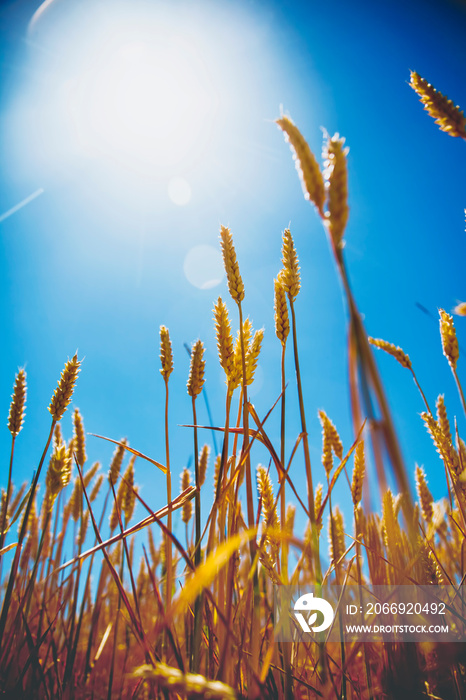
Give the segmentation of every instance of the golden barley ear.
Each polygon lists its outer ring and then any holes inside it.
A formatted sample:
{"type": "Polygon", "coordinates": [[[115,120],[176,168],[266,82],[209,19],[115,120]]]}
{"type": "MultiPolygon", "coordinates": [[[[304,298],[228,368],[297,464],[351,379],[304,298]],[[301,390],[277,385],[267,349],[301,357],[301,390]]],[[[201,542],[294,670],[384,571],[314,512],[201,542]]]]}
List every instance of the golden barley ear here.
{"type": "Polygon", "coordinates": [[[192,346],[191,356],[191,360],[189,376],[187,384],[187,389],[188,393],[192,398],[196,398],[200,393],[204,384],[205,362],[203,358],[204,352],[204,347],[202,342],[199,340],[192,346]]]}
{"type": "Polygon", "coordinates": [[[201,450],[199,458],[199,488],[204,484],[205,480],[209,457],[210,453],[210,449],[209,445],[205,444],[204,445],[201,450]]]}
{"type": "Polygon", "coordinates": [[[282,259],[283,267],[278,276],[279,281],[284,290],[291,300],[294,301],[300,290],[300,270],[298,258],[292,235],[289,229],[286,229],[283,234],[282,243],[282,259]]]}
{"type": "Polygon", "coordinates": [[[134,484],[134,465],[136,458],[134,454],[130,460],[128,466],[123,475],[123,481],[125,485],[122,498],[121,509],[124,513],[126,523],[128,523],[133,515],[136,499],[136,494],[137,490],[134,484]]]}
{"type": "Polygon", "coordinates": [[[281,280],[278,278],[274,280],[274,300],[275,322],[275,332],[277,337],[281,342],[284,347],[290,330],[289,316],[286,298],[286,293],[281,280]]]}
{"type": "Polygon", "coordinates": [[[108,477],[110,485],[115,485],[116,482],[121,469],[122,464],[125,452],[125,447],[128,443],[127,439],[123,438],[117,446],[112,457],[112,460],[109,468],[108,477]]]}
{"type": "Polygon", "coordinates": [[[75,451],[76,459],[80,467],[84,467],[83,466],[87,459],[85,448],[85,435],[83,421],[82,417],[78,408],[75,408],[73,416],[74,429],[75,447],[75,451]]]}
{"type": "Polygon", "coordinates": [[[224,371],[228,382],[231,380],[234,372],[234,358],[233,341],[227,307],[220,296],[214,308],[214,317],[218,351],[220,364],[224,371]]]}
{"type": "Polygon", "coordinates": [[[71,458],[68,453],[66,445],[64,442],[57,448],[52,455],[47,472],[46,479],[46,492],[48,500],[48,510],[51,510],[54,502],[58,494],[69,482],[71,475],[71,458]]]}
{"type": "Polygon", "coordinates": [[[316,487],[315,492],[314,502],[315,520],[317,530],[319,534],[322,529],[323,525],[323,520],[322,515],[320,512],[322,507],[323,499],[323,486],[320,482],[316,487]]]}
{"type": "Polygon", "coordinates": [[[168,329],[163,324],[160,328],[160,356],[162,367],[160,371],[165,381],[167,382],[173,370],[173,356],[171,342],[168,329]]]}
{"type": "Polygon", "coordinates": [[[332,451],[341,460],[343,456],[343,446],[337,430],[335,426],[323,410],[319,410],[319,417],[322,427],[323,442],[322,459],[322,463],[328,476],[333,466],[333,462],[332,451]]]}
{"type": "Polygon", "coordinates": [[[459,302],[454,308],[452,311],[453,314],[460,316],[466,316],[466,302],[459,302]]]}
{"type": "Polygon", "coordinates": [[[411,369],[412,365],[411,361],[409,357],[400,347],[381,339],[369,337],[368,339],[369,343],[394,357],[398,361],[400,365],[408,369],[411,369]]]}
{"type": "Polygon", "coordinates": [[[20,369],[16,375],[10,408],[8,422],[8,428],[13,438],[19,434],[24,421],[26,396],[26,374],[24,369],[20,369]]]}
{"type": "Polygon", "coordinates": [[[253,339],[251,343],[245,359],[246,371],[246,385],[252,384],[257,366],[258,359],[260,352],[264,335],[264,330],[262,329],[255,332],[253,339]]]}
{"type": "Polygon", "coordinates": [[[439,309],[440,321],[440,330],[443,352],[453,370],[455,370],[459,356],[459,348],[452,316],[442,309],[439,309]]]}
{"type": "Polygon", "coordinates": [[[365,472],[364,442],[360,441],[356,447],[354,455],[354,467],[352,481],[352,497],[355,508],[359,505],[362,497],[362,491],[365,472]]]}
{"type": "Polygon", "coordinates": [[[441,130],[454,137],[458,137],[466,139],[466,118],[459,106],[455,106],[454,102],[437,90],[417,73],[411,70],[410,79],[410,87],[417,93],[424,108],[434,120],[441,130]]]}
{"type": "Polygon", "coordinates": [[[80,370],[81,361],[78,360],[76,353],[71,360],[67,361],[64,368],[48,409],[55,421],[61,420],[71,400],[78,374],[80,370]]]}
{"type": "Polygon", "coordinates": [[[417,490],[423,516],[423,517],[429,524],[432,520],[433,514],[433,497],[428,487],[424,471],[422,467],[416,465],[416,470],[415,474],[417,490]]]}
{"type": "MultiPolygon", "coordinates": [[[[192,516],[192,500],[188,500],[183,504],[182,511],[182,520],[185,524],[189,523],[192,516]]],[[[181,492],[184,492],[190,486],[191,482],[191,475],[189,470],[185,467],[181,475],[181,492]]]]}
{"type": "Polygon", "coordinates": [[[338,133],[331,137],[327,136],[323,149],[324,168],[324,175],[328,196],[326,219],[326,224],[333,243],[336,249],[341,248],[344,234],[349,215],[347,175],[347,163],[346,159],[349,149],[344,147],[345,139],[339,137],[338,133]]]}
{"type": "Polygon", "coordinates": [[[228,228],[221,226],[220,234],[222,254],[226,273],[229,291],[232,299],[239,304],[244,298],[244,287],[240,273],[231,232],[228,228]]]}
{"type": "Polygon", "coordinates": [[[330,517],[329,515],[329,536],[330,552],[329,550],[330,559],[336,564],[342,557],[345,551],[345,545],[344,522],[343,515],[337,505],[330,517]]]}
{"type": "Polygon", "coordinates": [[[325,198],[325,190],[323,176],[317,161],[310,149],[306,141],[297,127],[289,117],[284,116],[275,121],[280,129],[284,132],[286,140],[289,142],[295,163],[302,185],[304,196],[314,204],[322,217],[325,198]]]}

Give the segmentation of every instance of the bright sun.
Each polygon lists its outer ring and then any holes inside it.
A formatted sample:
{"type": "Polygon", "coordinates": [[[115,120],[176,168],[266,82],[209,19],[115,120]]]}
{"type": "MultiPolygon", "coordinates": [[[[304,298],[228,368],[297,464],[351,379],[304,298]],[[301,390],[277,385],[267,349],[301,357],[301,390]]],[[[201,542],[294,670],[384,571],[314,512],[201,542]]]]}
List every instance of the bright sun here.
{"type": "Polygon", "coordinates": [[[216,108],[216,95],[204,63],[196,48],[180,36],[166,41],[160,36],[155,44],[150,45],[142,41],[124,41],[119,45],[107,47],[95,56],[92,68],[66,84],[64,96],[82,146],[130,161],[138,160],[160,168],[173,166],[188,158],[195,157],[207,140],[216,108]]]}
{"type": "Polygon", "coordinates": [[[47,97],[52,112],[61,117],[49,120],[49,128],[55,133],[44,135],[56,140],[61,138],[60,128],[77,148],[90,155],[102,155],[132,168],[150,172],[175,172],[180,165],[185,167],[200,158],[211,137],[219,104],[221,88],[214,76],[202,33],[169,15],[132,12],[95,15],[76,12],[71,16],[72,5],[67,6],[68,23],[64,28],[61,16],[53,15],[54,2],[47,2],[31,23],[30,34],[35,43],[38,37],[45,54],[53,58],[47,69],[53,77],[54,89],[47,97]]]}

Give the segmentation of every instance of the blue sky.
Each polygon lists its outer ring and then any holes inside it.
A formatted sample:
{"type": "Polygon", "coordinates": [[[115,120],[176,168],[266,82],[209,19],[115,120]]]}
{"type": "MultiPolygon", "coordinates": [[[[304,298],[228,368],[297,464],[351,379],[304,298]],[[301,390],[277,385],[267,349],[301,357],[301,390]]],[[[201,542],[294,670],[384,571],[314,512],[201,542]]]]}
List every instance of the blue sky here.
{"type": "MultiPolygon", "coordinates": [[[[296,303],[300,351],[315,482],[325,480],[320,462],[321,432],[316,412],[323,407],[339,428],[346,448],[352,443],[346,364],[346,312],[324,231],[313,209],[304,200],[289,150],[273,121],[282,110],[294,119],[319,157],[322,145],[322,127],[347,137],[351,218],[346,233],[346,256],[352,285],[369,334],[403,346],[431,403],[443,392],[452,419],[457,415],[459,432],[465,434],[465,421],[439,340],[436,308],[450,309],[464,298],[464,188],[465,144],[440,132],[409,87],[409,69],[416,70],[455,101],[466,106],[466,15],[463,6],[442,2],[294,2],[81,2],[55,0],[28,30],[37,2],[5,2],[0,11],[1,58],[0,133],[2,152],[0,197],[2,350],[0,393],[6,423],[15,371],[25,365],[28,375],[28,405],[25,427],[17,442],[14,482],[29,478],[40,457],[51,419],[46,409],[65,361],[77,350],[85,359],[73,403],[81,409],[87,431],[118,439],[126,435],[133,447],[164,462],[163,423],[164,386],[159,371],[159,325],[170,327],[176,367],[169,383],[173,479],[192,458],[192,433],[178,425],[191,422],[191,404],[185,388],[190,361],[182,344],[201,338],[206,345],[207,391],[216,425],[224,420],[224,384],[216,353],[211,309],[219,294],[227,301],[236,333],[236,312],[215,264],[200,272],[196,246],[218,247],[219,225],[231,226],[246,291],[244,307],[256,328],[265,327],[265,342],[252,399],[261,416],[278,397],[280,349],[273,325],[273,279],[280,267],[281,231],[290,224],[302,266],[302,290],[296,303]],[[115,56],[134,67],[115,78],[115,56]],[[32,194],[36,196],[14,214],[1,217],[32,194]],[[434,319],[420,311],[417,302],[429,310],[434,319]]],[[[442,467],[418,415],[424,408],[407,371],[379,353],[377,359],[392,407],[408,469],[412,475],[416,461],[424,465],[437,498],[446,494],[442,467]]],[[[147,463],[137,461],[136,478],[144,498],[155,508],[163,506],[164,476],[147,463]]],[[[288,355],[288,455],[299,430],[292,356],[288,355]]],[[[113,447],[89,437],[88,456],[107,467],[113,447]]],[[[0,434],[6,476],[10,439],[6,426],[0,434]]],[[[297,485],[304,484],[301,456],[290,472],[297,485]]],[[[460,343],[466,348],[465,320],[455,319],[460,343]]],[[[63,420],[64,435],[71,437],[71,410],[63,420]]],[[[271,434],[278,447],[278,420],[271,419],[271,434]]],[[[200,400],[199,422],[209,422],[200,400]]],[[[339,498],[347,498],[343,481],[339,498]]],[[[259,451],[256,462],[268,458],[259,451]]]]}

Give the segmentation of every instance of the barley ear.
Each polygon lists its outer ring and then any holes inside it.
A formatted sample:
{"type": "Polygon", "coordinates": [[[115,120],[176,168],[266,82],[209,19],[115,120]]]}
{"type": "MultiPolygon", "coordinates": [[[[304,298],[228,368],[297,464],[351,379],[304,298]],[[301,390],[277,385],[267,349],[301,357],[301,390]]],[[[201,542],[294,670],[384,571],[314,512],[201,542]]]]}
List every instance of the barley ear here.
{"type": "Polygon", "coordinates": [[[133,515],[136,499],[136,493],[137,489],[134,485],[134,465],[136,457],[133,455],[130,460],[127,468],[123,476],[123,481],[125,485],[122,498],[121,509],[124,513],[126,523],[128,523],[133,515]]]}
{"type": "Polygon", "coordinates": [[[300,270],[298,258],[290,230],[286,229],[283,234],[282,243],[282,259],[283,267],[279,274],[279,281],[284,290],[291,300],[294,301],[300,290],[300,270]]]}
{"type": "Polygon", "coordinates": [[[329,527],[330,559],[336,564],[342,557],[345,551],[345,545],[344,524],[343,515],[337,505],[333,512],[332,516],[329,516],[329,527]]]}
{"type": "Polygon", "coordinates": [[[205,444],[202,448],[200,453],[199,460],[199,488],[203,485],[205,481],[206,473],[210,451],[209,445],[205,444]]]}
{"type": "Polygon", "coordinates": [[[275,332],[278,339],[279,339],[284,347],[290,330],[289,316],[286,298],[286,293],[281,280],[278,278],[274,280],[274,299],[275,321],[275,332]]]}
{"type": "Polygon", "coordinates": [[[108,474],[108,480],[111,485],[115,485],[116,482],[121,469],[122,464],[125,452],[125,447],[128,443],[126,438],[121,439],[121,444],[117,445],[113,455],[108,474]]]}
{"type": "Polygon", "coordinates": [[[375,347],[384,351],[394,357],[398,361],[400,365],[408,369],[411,369],[412,365],[411,361],[409,357],[400,347],[381,339],[369,337],[368,339],[369,343],[375,347]]]}
{"type": "Polygon", "coordinates": [[[78,374],[80,370],[81,361],[78,360],[76,353],[71,360],[67,361],[64,368],[48,409],[55,421],[61,420],[71,400],[78,374]]]}
{"type": "Polygon", "coordinates": [[[410,80],[410,86],[417,93],[424,108],[434,120],[441,130],[454,137],[466,138],[466,118],[459,106],[455,106],[453,102],[436,89],[416,72],[411,71],[410,80]]]}
{"type": "Polygon", "coordinates": [[[82,417],[78,408],[75,408],[73,416],[74,429],[75,447],[75,453],[77,461],[80,467],[83,467],[84,463],[85,463],[87,458],[85,448],[85,435],[82,417]]]}
{"type": "Polygon", "coordinates": [[[191,360],[189,376],[187,384],[187,389],[188,393],[192,398],[196,398],[200,393],[204,384],[205,360],[203,359],[204,351],[204,347],[202,342],[199,340],[192,346],[191,356],[191,360]]]}
{"type": "Polygon", "coordinates": [[[233,341],[227,307],[220,296],[214,308],[214,317],[218,352],[220,364],[224,371],[228,382],[232,379],[234,368],[234,358],[233,341]]]}
{"type": "Polygon", "coordinates": [[[26,374],[24,369],[20,369],[16,375],[10,408],[8,422],[8,428],[12,436],[15,437],[19,434],[23,424],[25,413],[26,391],[26,374]]]}
{"type": "MultiPolygon", "coordinates": [[[[189,523],[192,516],[192,500],[188,500],[183,504],[182,511],[182,520],[185,524],[189,523]]],[[[184,492],[190,486],[191,482],[191,478],[190,471],[185,467],[183,470],[181,477],[181,492],[184,492]]]]}
{"type": "Polygon", "coordinates": [[[69,482],[71,475],[71,460],[64,442],[53,452],[48,468],[46,478],[46,489],[48,509],[50,511],[58,494],[69,482]]]}
{"type": "Polygon", "coordinates": [[[364,444],[362,440],[356,446],[354,458],[354,467],[352,481],[352,489],[351,487],[353,503],[355,508],[359,505],[362,497],[362,491],[365,472],[365,465],[364,444]]]}
{"type": "Polygon", "coordinates": [[[328,193],[328,198],[326,218],[326,224],[330,235],[336,249],[341,248],[344,234],[349,215],[347,177],[347,164],[346,159],[349,149],[344,147],[345,139],[339,137],[336,133],[333,137],[327,136],[323,151],[324,165],[324,176],[328,193]]]}
{"type": "Polygon", "coordinates": [[[440,321],[440,330],[443,352],[453,370],[455,370],[459,356],[459,348],[452,316],[442,309],[439,309],[440,321]]]}
{"type": "Polygon", "coordinates": [[[162,367],[160,371],[165,381],[167,382],[173,370],[173,356],[171,342],[168,329],[163,324],[160,328],[160,356],[162,367]]]}
{"type": "Polygon", "coordinates": [[[290,118],[285,116],[275,121],[280,129],[284,132],[286,140],[289,142],[295,163],[302,185],[304,196],[314,204],[322,217],[325,198],[325,192],[323,176],[317,161],[310,149],[306,141],[297,127],[290,118]]]}
{"type": "Polygon", "coordinates": [[[220,234],[223,259],[226,273],[229,291],[232,299],[239,304],[244,298],[244,287],[240,273],[235,250],[232,238],[232,234],[228,228],[221,226],[220,234]]]}
{"type": "Polygon", "coordinates": [[[246,371],[246,385],[252,384],[257,366],[258,359],[260,352],[264,335],[264,330],[262,329],[255,332],[253,339],[251,343],[245,359],[246,371]]]}
{"type": "Polygon", "coordinates": [[[421,508],[424,519],[429,523],[432,521],[433,513],[433,497],[428,487],[424,471],[421,466],[416,465],[416,485],[421,508]]]}

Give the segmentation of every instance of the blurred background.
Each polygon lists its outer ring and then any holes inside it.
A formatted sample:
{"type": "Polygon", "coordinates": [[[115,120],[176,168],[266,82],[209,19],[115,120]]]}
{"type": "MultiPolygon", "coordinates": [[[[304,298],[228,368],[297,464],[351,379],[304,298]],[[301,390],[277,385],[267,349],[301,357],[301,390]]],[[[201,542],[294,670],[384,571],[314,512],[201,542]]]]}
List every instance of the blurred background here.
{"type": "MultiPolygon", "coordinates": [[[[64,364],[76,351],[84,360],[73,402],[83,414],[86,431],[118,439],[126,436],[133,447],[164,463],[164,383],[159,371],[159,325],[170,328],[176,368],[170,380],[170,431],[174,493],[178,488],[177,473],[193,463],[191,423],[191,401],[186,392],[190,358],[184,346],[200,338],[206,345],[206,389],[214,426],[224,424],[224,376],[217,359],[212,309],[219,294],[227,301],[235,334],[238,320],[224,280],[218,237],[220,224],[231,227],[246,291],[244,309],[256,328],[265,327],[265,341],[251,395],[258,414],[263,417],[280,394],[280,344],[274,335],[273,280],[280,268],[282,230],[290,225],[302,267],[302,289],[296,303],[299,342],[315,482],[324,481],[318,408],[323,408],[338,427],[347,450],[353,441],[348,392],[346,348],[346,310],[326,237],[318,216],[304,199],[288,146],[273,121],[282,113],[291,115],[319,158],[324,129],[344,135],[348,147],[350,214],[345,251],[352,285],[369,334],[396,343],[408,353],[431,406],[440,392],[463,437],[466,427],[450,370],[441,350],[437,307],[449,310],[466,298],[464,271],[465,143],[440,132],[408,85],[410,70],[415,70],[457,103],[466,107],[466,14],[464,5],[447,1],[329,2],[229,1],[54,0],[42,3],[20,0],[0,4],[0,163],[1,307],[3,334],[0,379],[2,485],[6,487],[10,442],[6,423],[15,371],[25,365],[28,377],[27,421],[17,441],[14,482],[29,480],[38,463],[50,425],[47,407],[64,364]]],[[[446,495],[444,468],[418,415],[424,407],[408,372],[380,351],[377,355],[410,476],[416,463],[423,464],[436,499],[446,495]]],[[[154,509],[164,505],[165,477],[150,464],[138,459],[135,474],[142,496],[154,509]]],[[[292,353],[288,352],[288,458],[300,429],[292,353]]],[[[88,437],[89,463],[99,459],[106,470],[114,447],[94,437],[88,437]]],[[[300,453],[290,471],[296,486],[304,489],[304,470],[300,453]]],[[[267,424],[274,445],[279,446],[279,418],[277,410],[267,424]]],[[[466,352],[465,319],[456,318],[458,338],[466,352]]],[[[65,437],[72,437],[71,409],[61,422],[65,437]]],[[[213,458],[203,498],[211,504],[213,458]]],[[[198,418],[203,425],[211,423],[201,396],[198,418]]],[[[337,501],[350,500],[342,478],[337,501]]],[[[216,451],[210,430],[199,437],[216,451]]],[[[253,458],[268,465],[266,452],[253,458]]]]}

